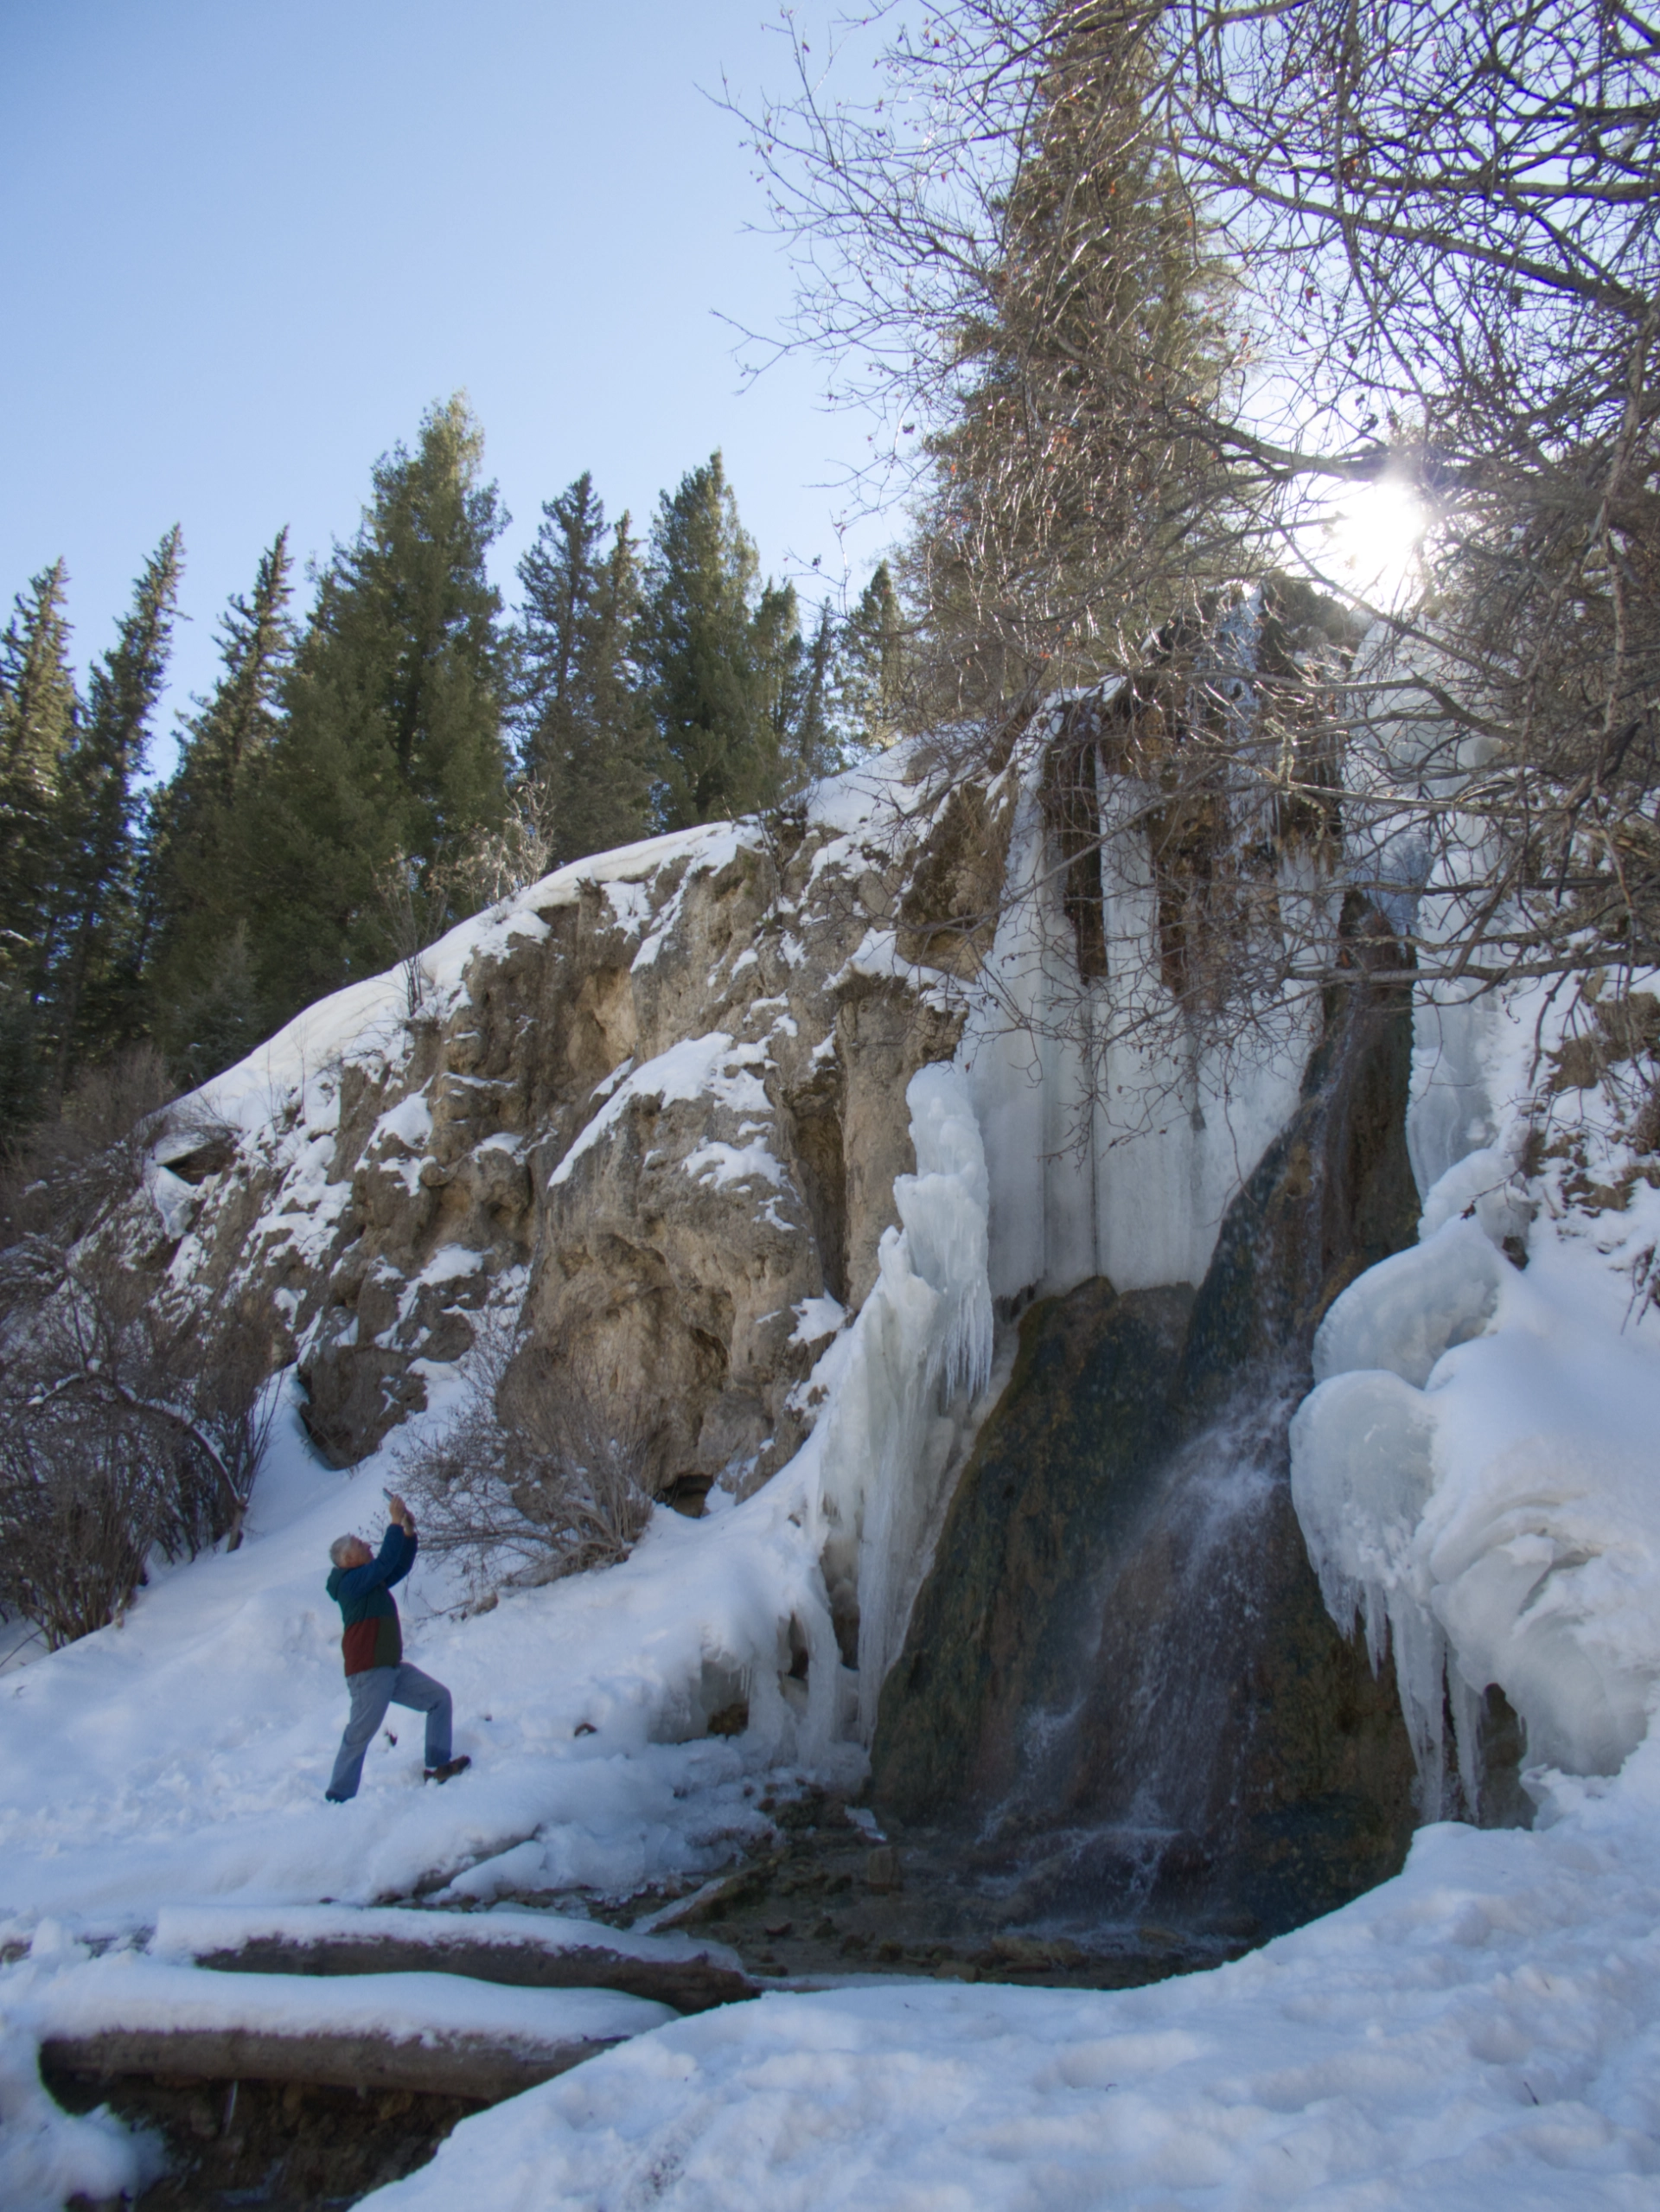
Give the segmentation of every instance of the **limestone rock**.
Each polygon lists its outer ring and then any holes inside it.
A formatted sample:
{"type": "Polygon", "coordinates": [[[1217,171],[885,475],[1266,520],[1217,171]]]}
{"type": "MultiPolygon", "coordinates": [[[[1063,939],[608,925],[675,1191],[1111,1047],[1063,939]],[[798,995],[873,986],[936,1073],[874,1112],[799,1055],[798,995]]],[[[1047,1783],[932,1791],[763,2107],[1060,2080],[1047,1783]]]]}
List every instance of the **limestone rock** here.
{"type": "MultiPolygon", "coordinates": [[[[367,1020],[340,1050],[181,1154],[190,1221],[172,1256],[173,1280],[195,1295],[238,1297],[270,1316],[273,1362],[297,1359],[312,1438],[333,1464],[352,1464],[426,1403],[429,1375],[466,1358],[484,1311],[524,1314],[531,1352],[579,1340],[613,1387],[646,1410],[654,1483],[687,1496],[717,1479],[744,1492],[790,1457],[806,1433],[799,1389],[824,1343],[823,1314],[855,1309],[873,1280],[896,1175],[913,1167],[904,1090],[916,1068],[954,1052],[963,1022],[962,935],[910,933],[903,958],[891,924],[899,905],[968,871],[980,898],[1000,862],[994,848],[969,866],[962,829],[1006,816],[970,790],[903,819],[890,800],[874,803],[850,828],[800,815],[663,838],[564,870],[452,941],[476,945],[456,977],[411,1013],[367,1020]]],[[[246,1100],[254,1062],[234,1072],[246,1100]]]]}

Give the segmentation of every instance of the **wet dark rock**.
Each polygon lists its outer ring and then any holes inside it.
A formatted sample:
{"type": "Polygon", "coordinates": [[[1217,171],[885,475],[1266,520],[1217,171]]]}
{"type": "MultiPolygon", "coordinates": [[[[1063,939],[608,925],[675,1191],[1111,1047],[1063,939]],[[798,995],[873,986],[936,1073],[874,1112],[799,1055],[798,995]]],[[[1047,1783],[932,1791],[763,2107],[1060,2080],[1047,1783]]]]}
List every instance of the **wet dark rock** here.
{"type": "Polygon", "coordinates": [[[60,2104],[74,2113],[106,2107],[128,2125],[154,2130],[165,2146],[169,2169],[137,2200],[144,2212],[223,2212],[226,2206],[256,2205],[277,2212],[334,2212],[425,2165],[456,2124],[483,2107],[471,2098],[387,2089],[364,2094],[354,2089],[300,2082],[196,2081],[176,2077],[104,2079],[48,2065],[42,2067],[46,2085],[60,2104]]]}
{"type": "Polygon", "coordinates": [[[1012,1378],[957,1488],[898,1663],[885,1684],[873,1752],[873,1802],[884,1822],[921,1823],[949,1836],[982,1886],[1000,1891],[1012,1924],[1050,1933],[1146,1921],[1257,1939],[1330,1909],[1399,1869],[1415,1820],[1414,1765],[1390,1672],[1379,1678],[1326,1615],[1289,1499],[1286,1422],[1309,1384],[1312,1335],[1331,1300],[1359,1271],[1413,1240],[1418,1205],[1403,1141],[1411,1032],[1407,991],[1368,978],[1404,962],[1372,911],[1356,905],[1344,917],[1351,986],[1334,992],[1298,1110],[1229,1210],[1204,1284],[1120,1296],[1100,1278],[1028,1312],[1012,1378]]]}
{"type": "MultiPolygon", "coordinates": [[[[902,1885],[888,1887],[871,1883],[872,1838],[835,1798],[812,1790],[774,1809],[776,1829],[771,1841],[721,1881],[709,1883],[674,1905],[658,1901],[656,1925],[707,1934],[737,1951],[748,1969],[787,1985],[817,1986],[826,1979],[876,1972],[1057,1987],[1124,1988],[1222,1963],[1261,1938],[1254,1919],[1145,1933],[1133,1922],[1095,1928],[1076,1936],[1025,1926],[1025,1900],[1006,1880],[996,1852],[980,1854],[955,1831],[908,1827],[891,1846],[903,1873],[902,1885]]],[[[639,1897],[616,1909],[622,1919],[634,1917],[648,1901],[639,1897]]]]}
{"type": "Polygon", "coordinates": [[[1306,1389],[1312,1334],[1331,1303],[1362,1271],[1414,1242],[1420,1205],[1405,1141],[1412,1037],[1410,991],[1405,985],[1373,986],[1365,980],[1370,968],[1402,969],[1408,956],[1386,935],[1374,910],[1364,908],[1349,917],[1345,956],[1356,981],[1334,989],[1323,1035],[1311,1058],[1297,1111],[1267,1150],[1225,1216],[1210,1268],[1194,1304],[1175,1393],[1189,1422],[1238,1393],[1282,1375],[1285,1388],[1306,1389]]]}
{"type": "Polygon", "coordinates": [[[867,1856],[865,1877],[866,1889],[878,1894],[892,1894],[902,1890],[904,1886],[903,1866],[899,1851],[890,1844],[873,1847],[867,1856]]]}
{"type": "Polygon", "coordinates": [[[1105,1562],[1136,1531],[1159,1467],[1175,1439],[1167,1383],[1180,1351],[1191,1294],[1176,1288],[1120,1297],[1103,1278],[1031,1309],[1024,1320],[1015,1370],[959,1484],[931,1573],[917,1598],[904,1651],[884,1687],[872,1757],[878,1800],[901,1819],[929,1819],[960,1800],[988,1806],[1004,1795],[1018,1777],[1022,1717],[1066,1702],[1076,1683],[1079,1639],[1086,1627],[1090,1587],[1105,1562]]]}

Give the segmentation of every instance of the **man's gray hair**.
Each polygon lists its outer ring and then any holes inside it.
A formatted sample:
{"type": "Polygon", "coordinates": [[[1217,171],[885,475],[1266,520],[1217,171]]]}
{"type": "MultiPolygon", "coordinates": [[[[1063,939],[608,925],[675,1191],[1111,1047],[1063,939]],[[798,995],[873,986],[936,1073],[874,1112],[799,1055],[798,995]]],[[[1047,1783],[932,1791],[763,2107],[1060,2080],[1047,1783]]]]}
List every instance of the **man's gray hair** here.
{"type": "Polygon", "coordinates": [[[345,1555],[358,1541],[354,1536],[348,1534],[339,1537],[329,1546],[329,1555],[331,1561],[335,1567],[340,1568],[345,1566],[345,1555]]]}

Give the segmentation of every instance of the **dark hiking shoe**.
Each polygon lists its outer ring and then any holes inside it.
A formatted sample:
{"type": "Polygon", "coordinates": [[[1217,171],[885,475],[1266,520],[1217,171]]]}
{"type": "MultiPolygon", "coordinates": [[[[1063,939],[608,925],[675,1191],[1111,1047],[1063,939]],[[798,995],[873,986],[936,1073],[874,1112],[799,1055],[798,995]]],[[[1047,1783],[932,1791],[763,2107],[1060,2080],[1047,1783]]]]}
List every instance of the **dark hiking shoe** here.
{"type": "Polygon", "coordinates": [[[470,1757],[463,1754],[438,1766],[425,1769],[425,1780],[442,1783],[462,1773],[470,1766],[470,1757]]]}

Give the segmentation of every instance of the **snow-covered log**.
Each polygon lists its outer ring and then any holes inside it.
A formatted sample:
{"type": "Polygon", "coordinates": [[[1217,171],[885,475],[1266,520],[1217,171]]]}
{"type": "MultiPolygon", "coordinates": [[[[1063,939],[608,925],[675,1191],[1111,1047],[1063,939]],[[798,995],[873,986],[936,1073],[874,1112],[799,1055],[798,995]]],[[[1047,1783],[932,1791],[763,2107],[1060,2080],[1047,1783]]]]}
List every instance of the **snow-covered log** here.
{"type": "Polygon", "coordinates": [[[411,1909],[298,1907],[271,1910],[211,1907],[163,1908],[150,1947],[150,1956],[217,1971],[326,1976],[438,1972],[514,1988],[616,1990],[689,2013],[753,1996],[757,1988],[730,1947],[674,1934],[647,1935],[552,1914],[506,1911],[467,1915],[411,1909]]]}
{"type": "Polygon", "coordinates": [[[294,2081],[500,2099],[559,2074],[603,2048],[674,2018],[670,2007],[613,1991],[511,1989],[463,1980],[452,1974],[412,1972],[327,1979],[307,1975],[208,1973],[121,1953],[43,1976],[16,2008],[38,2038],[45,2064],[76,2073],[198,2075],[209,2078],[294,2081]]]}

